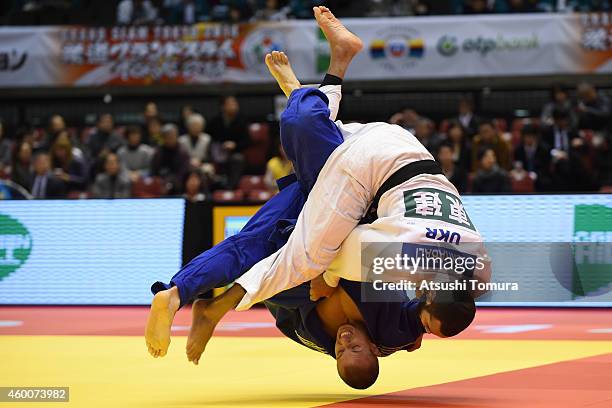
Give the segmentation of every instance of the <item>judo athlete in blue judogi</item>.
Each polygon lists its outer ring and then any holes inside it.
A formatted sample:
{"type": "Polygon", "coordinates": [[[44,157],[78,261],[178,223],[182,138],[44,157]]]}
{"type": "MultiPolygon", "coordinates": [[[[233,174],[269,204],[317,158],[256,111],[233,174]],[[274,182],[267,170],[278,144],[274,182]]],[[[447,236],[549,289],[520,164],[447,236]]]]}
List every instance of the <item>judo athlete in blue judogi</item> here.
{"type": "MultiPolygon", "coordinates": [[[[276,52],[266,57],[266,63],[289,99],[287,107],[281,118],[281,143],[294,167],[295,174],[279,180],[279,193],[263,206],[240,232],[195,258],[175,275],[168,284],[157,282],[151,287],[155,295],[147,328],[146,338],[150,353],[155,357],[165,356],[169,343],[170,326],[176,310],[211,289],[232,283],[259,261],[271,255],[285,244],[310,191],[327,159],[343,141],[343,136],[334,123],[341,95],[340,84],[351,59],[361,47],[361,40],[352,55],[344,52],[352,47],[343,45],[341,56],[333,51],[338,49],[333,41],[354,41],[355,37],[342,26],[344,36],[332,37],[320,15],[330,12],[322,6],[316,19],[330,41],[332,56],[329,72],[319,89],[301,88],[284,54],[276,52]]],[[[412,351],[418,348],[424,332],[441,333],[442,320],[449,307],[433,308],[431,299],[423,298],[409,300],[404,293],[395,291],[385,294],[385,302],[362,302],[362,283],[341,280],[337,290],[329,297],[315,301],[310,300],[308,283],[280,293],[264,302],[276,320],[278,328],[288,337],[300,344],[336,358],[339,375],[349,385],[356,388],[366,388],[375,382],[378,374],[378,358],[400,350],[412,351]]],[[[198,300],[193,306],[193,322],[187,345],[187,358],[197,364],[215,326],[223,315],[237,304],[245,291],[236,285],[225,294],[212,300],[198,300]]]]}

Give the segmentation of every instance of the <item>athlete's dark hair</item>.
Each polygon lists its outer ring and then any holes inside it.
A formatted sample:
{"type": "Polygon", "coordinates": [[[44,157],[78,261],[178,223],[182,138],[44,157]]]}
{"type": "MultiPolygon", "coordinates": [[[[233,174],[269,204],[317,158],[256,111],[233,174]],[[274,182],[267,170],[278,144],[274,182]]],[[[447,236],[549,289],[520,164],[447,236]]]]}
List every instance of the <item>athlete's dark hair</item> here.
{"type": "Polygon", "coordinates": [[[476,310],[474,300],[468,291],[461,290],[455,290],[451,291],[436,291],[431,303],[424,305],[431,315],[441,321],[441,334],[447,337],[455,336],[464,330],[470,325],[474,318],[476,310]]]}
{"type": "Polygon", "coordinates": [[[355,389],[367,389],[376,382],[379,374],[379,367],[378,358],[372,354],[372,358],[368,359],[368,363],[358,367],[351,367],[344,372],[339,374],[342,379],[346,384],[355,389]]]}

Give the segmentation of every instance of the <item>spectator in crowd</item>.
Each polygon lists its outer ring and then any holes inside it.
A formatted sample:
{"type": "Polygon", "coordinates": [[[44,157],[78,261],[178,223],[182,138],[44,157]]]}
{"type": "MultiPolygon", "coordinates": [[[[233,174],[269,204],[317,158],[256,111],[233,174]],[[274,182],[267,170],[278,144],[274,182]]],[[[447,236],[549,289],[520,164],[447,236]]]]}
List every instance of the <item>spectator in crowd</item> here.
{"type": "Polygon", "coordinates": [[[551,153],[554,156],[561,154],[565,156],[569,154],[572,145],[579,144],[579,135],[576,129],[571,126],[571,115],[570,111],[561,107],[556,107],[552,112],[553,125],[544,129],[543,140],[549,147],[553,149],[551,153]]]}
{"type": "Polygon", "coordinates": [[[280,141],[277,145],[278,152],[267,162],[264,180],[267,186],[272,190],[276,190],[277,188],[276,180],[286,176],[293,172],[293,167],[291,161],[287,157],[280,141]]]}
{"type": "Polygon", "coordinates": [[[178,129],[176,125],[172,124],[167,124],[162,127],[163,144],[156,149],[152,162],[151,174],[162,178],[165,182],[168,188],[166,189],[170,195],[179,193],[182,187],[182,182],[188,170],[189,160],[189,156],[182,149],[178,143],[178,129]]]}
{"type": "Polygon", "coordinates": [[[612,112],[609,99],[604,95],[598,92],[594,86],[586,82],[582,82],[577,88],[578,102],[576,107],[578,114],[578,125],[579,129],[605,130],[610,123],[612,112]]]}
{"type": "Polygon", "coordinates": [[[500,13],[532,13],[537,12],[544,11],[540,6],[541,0],[495,0],[495,12],[500,13]]]}
{"type": "Polygon", "coordinates": [[[414,131],[414,135],[433,155],[437,150],[438,145],[442,142],[443,138],[439,134],[435,133],[435,127],[433,122],[429,119],[425,118],[422,118],[418,120],[416,127],[414,131]]]}
{"type": "Polygon", "coordinates": [[[369,17],[404,16],[419,15],[425,15],[429,14],[429,6],[431,2],[420,0],[372,0],[368,11],[366,15],[369,17]]]}
{"type": "Polygon", "coordinates": [[[195,0],[163,0],[163,6],[165,14],[164,22],[167,24],[184,24],[188,25],[196,23],[198,20],[198,14],[204,12],[203,8],[208,5],[209,1],[195,0]]]}
{"type": "Polygon", "coordinates": [[[121,0],[117,7],[117,25],[140,25],[153,24],[157,22],[158,11],[151,0],[121,0]]]}
{"type": "Polygon", "coordinates": [[[403,108],[400,112],[396,113],[389,119],[389,123],[398,125],[402,127],[410,132],[414,134],[415,129],[419,120],[421,119],[418,113],[414,109],[408,108],[403,108]]]}
{"type": "Polygon", "coordinates": [[[278,0],[265,0],[263,7],[259,8],[255,13],[252,19],[254,21],[282,21],[287,19],[288,15],[291,10],[288,6],[281,7],[278,0]]]}
{"type": "Polygon", "coordinates": [[[141,143],[141,130],[137,127],[133,126],[128,128],[126,133],[127,139],[127,145],[122,146],[117,153],[120,161],[128,172],[130,179],[134,184],[140,177],[147,176],[149,172],[154,151],[152,147],[141,143]]]}
{"type": "Polygon", "coordinates": [[[92,188],[92,196],[95,198],[103,198],[107,199],[118,198],[129,198],[131,195],[131,184],[128,172],[122,169],[118,156],[114,153],[110,153],[106,155],[104,163],[104,171],[96,176],[96,179],[92,188]]]}
{"type": "Polygon", "coordinates": [[[559,11],[568,12],[603,12],[612,10],[612,5],[609,0],[569,0],[565,2],[559,2],[559,11]]]}
{"type": "Polygon", "coordinates": [[[149,134],[149,129],[151,122],[155,121],[158,126],[159,124],[159,129],[161,129],[161,120],[156,102],[149,101],[145,106],[143,112],[142,135],[143,143],[151,145],[158,145],[162,140],[154,140],[153,136],[149,134]]]}
{"type": "Polygon", "coordinates": [[[204,117],[200,114],[196,113],[192,113],[188,118],[186,122],[187,129],[187,133],[179,137],[179,144],[184,151],[189,155],[191,167],[199,168],[210,161],[209,154],[211,140],[211,136],[204,132],[206,123],[204,117]]]}
{"type": "Polygon", "coordinates": [[[208,127],[213,143],[211,147],[211,157],[214,162],[219,164],[224,167],[227,175],[226,187],[230,189],[235,189],[244,168],[244,156],[240,153],[249,146],[250,142],[246,120],[240,115],[240,108],[237,99],[233,96],[225,96],[221,102],[221,111],[219,115],[213,119],[208,127]]]}
{"type": "Polygon", "coordinates": [[[521,133],[521,143],[515,148],[514,155],[514,161],[520,163],[520,168],[524,170],[533,178],[535,178],[535,187],[537,191],[547,191],[550,187],[550,157],[549,148],[540,141],[540,135],[538,129],[532,125],[523,126],[521,133]]]}
{"type": "Polygon", "coordinates": [[[485,14],[493,12],[493,2],[486,0],[464,0],[463,4],[458,7],[457,10],[459,14],[485,14]]]}
{"type": "MultiPolygon", "coordinates": [[[[543,127],[552,126],[554,121],[553,114],[554,110],[564,110],[573,114],[572,109],[572,103],[568,93],[561,85],[557,84],[552,87],[550,94],[551,94],[551,100],[543,106],[541,114],[541,123],[543,127]]],[[[571,124],[576,125],[576,118],[571,116],[571,124]]]]}
{"type": "Polygon", "coordinates": [[[58,133],[66,129],[65,119],[60,114],[55,114],[50,117],[45,130],[44,134],[37,135],[33,141],[33,147],[35,151],[48,151],[58,133]]]}
{"type": "Polygon", "coordinates": [[[191,202],[198,202],[205,201],[209,195],[207,187],[206,178],[202,172],[197,169],[193,169],[187,173],[184,182],[184,192],[183,197],[191,202]]]}
{"type": "Polygon", "coordinates": [[[32,155],[33,149],[32,144],[28,140],[22,139],[13,148],[11,172],[11,180],[24,188],[31,193],[33,179],[32,164],[32,155]]]}
{"type": "Polygon", "coordinates": [[[146,139],[146,144],[153,146],[161,146],[163,143],[162,127],[162,123],[160,119],[156,117],[149,119],[147,124],[146,131],[147,138],[146,139]]]}
{"type": "Polygon", "coordinates": [[[480,164],[477,172],[474,177],[472,191],[475,193],[496,193],[511,192],[511,183],[507,172],[498,166],[495,151],[492,147],[483,146],[479,152],[477,158],[480,164]]]}
{"type": "Polygon", "coordinates": [[[56,136],[50,150],[51,163],[54,176],[63,181],[65,184],[67,192],[74,191],[84,191],[86,186],[88,171],[86,163],[84,162],[82,153],[77,149],[72,146],[68,131],[62,130],[56,136]]]}
{"type": "Polygon", "coordinates": [[[593,180],[592,176],[584,165],[582,160],[582,156],[587,153],[589,148],[584,142],[577,130],[570,125],[570,112],[561,108],[555,108],[553,112],[553,126],[545,129],[543,136],[544,142],[551,148],[549,162],[550,160],[552,170],[551,177],[552,178],[551,187],[554,191],[583,191],[593,188],[593,180]]]}
{"type": "Polygon", "coordinates": [[[66,185],[62,180],[53,175],[51,171],[51,162],[49,154],[44,152],[41,152],[36,155],[34,159],[34,173],[32,181],[32,187],[31,192],[34,198],[40,199],[51,198],[61,198],[65,197],[66,185]]]}
{"type": "Polygon", "coordinates": [[[444,174],[447,178],[457,189],[461,193],[466,192],[468,188],[468,176],[466,171],[462,168],[456,165],[454,158],[453,145],[449,142],[444,142],[439,145],[436,157],[442,168],[444,174]]]}
{"type": "Polygon", "coordinates": [[[480,118],[474,114],[474,110],[473,101],[468,97],[462,97],[459,102],[458,107],[458,115],[454,119],[460,123],[463,127],[467,136],[470,138],[476,134],[478,130],[478,126],[480,118]]]}
{"type": "Polygon", "coordinates": [[[179,134],[183,134],[182,135],[187,133],[187,121],[190,116],[194,113],[196,113],[193,108],[192,105],[186,104],[188,105],[183,105],[180,110],[180,115],[179,134]]]}
{"type": "Polygon", "coordinates": [[[124,144],[124,140],[114,131],[114,123],[112,115],[108,113],[104,113],[99,116],[96,130],[90,137],[87,143],[89,154],[92,160],[103,159],[110,152],[116,153],[120,147],[124,144]]]}
{"type": "Polygon", "coordinates": [[[447,132],[447,138],[452,147],[453,156],[453,160],[456,166],[462,168],[467,174],[471,169],[471,159],[472,159],[470,146],[465,134],[465,131],[463,127],[459,122],[454,121],[449,124],[447,132]]]}
{"type": "Polygon", "coordinates": [[[492,121],[483,121],[479,124],[478,133],[473,139],[472,152],[472,170],[476,171],[481,162],[477,155],[485,148],[489,148],[494,149],[496,161],[500,167],[506,170],[509,170],[511,166],[511,151],[509,145],[499,136],[496,128],[492,121]]]}
{"type": "Polygon", "coordinates": [[[4,126],[3,122],[0,122],[0,174],[5,173],[10,166],[12,153],[13,145],[12,141],[5,137],[4,126]]]}

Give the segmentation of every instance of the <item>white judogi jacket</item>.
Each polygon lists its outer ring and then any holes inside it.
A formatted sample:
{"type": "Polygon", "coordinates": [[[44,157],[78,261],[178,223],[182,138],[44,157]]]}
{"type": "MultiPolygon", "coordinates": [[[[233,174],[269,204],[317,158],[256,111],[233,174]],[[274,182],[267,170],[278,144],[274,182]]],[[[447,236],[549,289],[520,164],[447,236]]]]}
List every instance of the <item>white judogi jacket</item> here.
{"type": "MultiPolygon", "coordinates": [[[[399,126],[386,123],[348,124],[336,122],[345,140],[331,155],[322,169],[297,221],[295,228],[285,246],[253,267],[236,281],[247,292],[235,310],[246,310],[254,304],[269,298],[280,292],[308,281],[323,273],[327,283],[336,287],[340,278],[361,281],[360,253],[362,241],[400,242],[426,242],[427,228],[451,230],[461,235],[461,242],[482,242],[480,235],[466,216],[457,191],[444,175],[419,175],[387,191],[379,200],[378,219],[372,224],[358,226],[376,193],[386,179],[403,166],[418,160],[433,160],[432,156],[412,134],[399,126]],[[406,217],[408,206],[412,206],[416,217],[406,217]]],[[[321,87],[330,100],[331,118],[335,118],[339,103],[340,87],[321,87]]]]}

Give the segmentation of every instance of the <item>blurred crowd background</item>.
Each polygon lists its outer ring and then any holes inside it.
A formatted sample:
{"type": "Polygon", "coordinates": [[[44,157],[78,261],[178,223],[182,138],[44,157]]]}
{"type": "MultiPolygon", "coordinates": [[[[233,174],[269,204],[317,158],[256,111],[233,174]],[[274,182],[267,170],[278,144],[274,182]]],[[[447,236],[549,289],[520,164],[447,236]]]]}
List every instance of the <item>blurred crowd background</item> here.
{"type": "MultiPolygon", "coordinates": [[[[275,191],[274,180],[290,173],[292,169],[280,147],[277,122],[273,119],[257,122],[248,121],[236,96],[223,96],[218,101],[218,109],[201,111],[191,105],[183,105],[179,112],[163,113],[155,101],[146,102],[138,116],[131,115],[131,123],[119,123],[111,113],[99,112],[91,126],[68,122],[61,111],[51,115],[42,126],[30,126],[26,123],[11,127],[0,126],[0,177],[9,179],[35,198],[122,198],[127,197],[184,196],[193,201],[212,199],[219,201],[266,201],[275,191]]],[[[410,106],[402,107],[389,117],[377,118],[409,129],[440,162],[447,176],[461,193],[608,191],[612,185],[612,154],[610,150],[610,130],[612,111],[609,97],[584,81],[575,90],[556,85],[550,90],[550,98],[534,117],[516,117],[516,111],[505,117],[488,117],[479,112],[469,94],[459,96],[454,114],[436,121],[410,106]]]]}
{"type": "MultiPolygon", "coordinates": [[[[282,106],[273,88],[252,91],[238,84],[201,95],[176,88],[169,93],[146,90],[130,95],[110,91],[102,96],[73,93],[63,99],[62,91],[41,93],[38,99],[36,88],[19,95],[15,102],[5,94],[0,105],[0,178],[4,180],[0,194],[6,198],[105,198],[183,196],[192,201],[261,202],[275,194],[275,180],[293,171],[279,144],[278,119],[282,106]]],[[[445,173],[461,193],[500,193],[612,191],[611,109],[612,83],[599,87],[583,79],[569,78],[550,87],[535,83],[492,90],[488,85],[478,86],[437,85],[426,91],[424,86],[409,92],[385,83],[365,90],[354,84],[346,89],[339,117],[344,121],[386,121],[410,130],[441,163],[445,173]]],[[[326,1],[290,0],[131,0],[111,1],[75,0],[13,0],[0,3],[0,19],[4,25],[67,24],[105,25],[126,24],[186,24],[205,21],[239,22],[311,18],[311,6],[326,3],[339,17],[536,12],[609,11],[609,0],[469,0],[435,1],[413,0],[326,1]]]]}
{"type": "Polygon", "coordinates": [[[327,1],[317,0],[111,0],[102,2],[94,0],[5,0],[0,3],[0,16],[4,24],[23,25],[84,24],[106,25],[123,24],[190,24],[198,22],[215,21],[231,22],[270,21],[311,18],[312,6],[323,5],[330,7],[338,17],[369,17],[501,13],[568,12],[610,11],[611,0],[407,0],[331,0],[327,1]]]}

